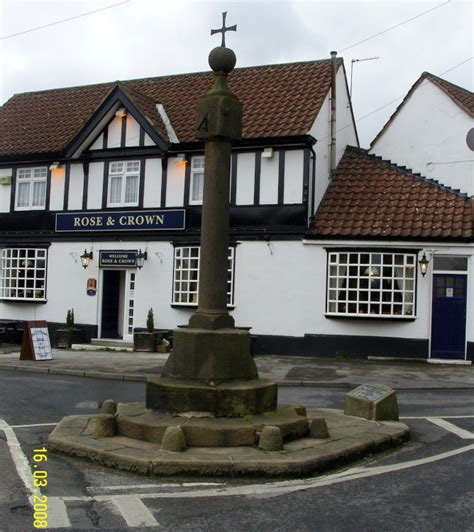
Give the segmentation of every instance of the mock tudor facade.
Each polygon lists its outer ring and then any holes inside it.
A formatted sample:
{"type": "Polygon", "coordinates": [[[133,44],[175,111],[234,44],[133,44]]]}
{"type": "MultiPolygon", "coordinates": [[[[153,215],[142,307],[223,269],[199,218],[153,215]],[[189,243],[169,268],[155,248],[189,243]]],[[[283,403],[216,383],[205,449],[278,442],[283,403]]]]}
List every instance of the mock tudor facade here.
{"type": "MultiPolygon", "coordinates": [[[[230,75],[230,86],[244,104],[243,137],[232,149],[228,296],[230,309],[237,325],[252,327],[255,352],[330,356],[337,354],[473,359],[474,333],[467,320],[473,315],[473,255],[472,199],[360,150],[357,138],[342,59],[327,60],[237,69],[230,75]],[[431,352],[433,262],[436,255],[465,259],[464,284],[453,277],[452,294],[466,296],[464,347],[431,352]],[[420,276],[418,263],[424,254],[431,260],[426,277],[420,276]],[[441,202],[443,214],[420,219],[441,202]],[[340,162],[337,172],[331,173],[331,162],[340,162]],[[424,200],[423,213],[412,214],[424,200]]],[[[47,319],[53,332],[64,320],[67,309],[74,307],[76,320],[91,337],[132,339],[133,330],[144,327],[148,308],[153,307],[156,327],[167,330],[186,323],[197,304],[200,225],[204,158],[203,145],[194,138],[196,101],[212,84],[211,73],[196,73],[14,95],[0,110],[0,319],[47,319]],[[81,267],[81,255],[89,262],[87,268],[81,267]]]]}

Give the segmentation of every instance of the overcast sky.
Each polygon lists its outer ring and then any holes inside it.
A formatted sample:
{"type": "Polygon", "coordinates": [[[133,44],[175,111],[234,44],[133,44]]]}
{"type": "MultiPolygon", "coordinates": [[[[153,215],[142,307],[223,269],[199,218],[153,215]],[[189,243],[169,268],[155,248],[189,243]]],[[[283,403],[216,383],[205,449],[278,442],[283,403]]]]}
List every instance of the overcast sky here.
{"type": "Polygon", "coordinates": [[[210,37],[210,29],[221,27],[221,11],[228,10],[227,25],[238,24],[238,33],[228,33],[227,44],[237,53],[237,67],[327,58],[331,50],[337,50],[344,59],[349,82],[352,60],[378,56],[378,60],[354,63],[353,105],[362,147],[367,147],[411,86],[423,71],[428,71],[473,91],[473,8],[471,2],[458,0],[422,1],[314,1],[310,2],[234,1],[129,0],[116,7],[13,37],[11,35],[115,4],[122,0],[68,0],[44,1],[0,0],[0,104],[20,92],[179,73],[208,70],[207,55],[211,48],[220,44],[220,36],[210,37]],[[390,31],[385,30],[431,9],[433,10],[390,31]],[[352,45],[380,32],[385,32],[361,44],[352,45]]]}

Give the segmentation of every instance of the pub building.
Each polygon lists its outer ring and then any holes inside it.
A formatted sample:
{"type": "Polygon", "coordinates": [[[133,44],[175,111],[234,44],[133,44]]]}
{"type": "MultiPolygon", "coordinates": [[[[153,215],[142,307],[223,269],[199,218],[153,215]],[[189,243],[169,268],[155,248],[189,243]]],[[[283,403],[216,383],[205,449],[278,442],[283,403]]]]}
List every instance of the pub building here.
{"type": "MultiPolygon", "coordinates": [[[[228,259],[228,307],[239,326],[251,325],[254,353],[316,355],[378,356],[470,360],[474,357],[474,327],[466,327],[467,316],[473,315],[473,287],[467,297],[468,271],[473,276],[472,200],[360,149],[342,59],[332,53],[330,59],[234,69],[228,85],[243,103],[243,138],[232,146],[230,186],[230,241],[228,259]],[[417,220],[387,215],[386,204],[407,187],[406,204],[428,198],[432,205],[447,194],[463,221],[469,208],[472,232],[410,233],[417,220]],[[440,291],[457,301],[464,345],[434,348],[434,298],[432,292],[435,267],[445,274],[440,291]]],[[[133,332],[145,328],[148,309],[153,308],[156,328],[169,330],[186,323],[197,305],[200,255],[200,231],[204,168],[204,145],[195,138],[197,98],[210,88],[213,78],[210,71],[16,94],[0,108],[0,319],[47,320],[53,341],[55,330],[63,324],[68,309],[74,308],[76,324],[86,331],[86,338],[133,340],[133,332]]],[[[397,204],[401,217],[409,215],[397,204]]],[[[443,327],[438,314],[436,327],[443,327]]]]}

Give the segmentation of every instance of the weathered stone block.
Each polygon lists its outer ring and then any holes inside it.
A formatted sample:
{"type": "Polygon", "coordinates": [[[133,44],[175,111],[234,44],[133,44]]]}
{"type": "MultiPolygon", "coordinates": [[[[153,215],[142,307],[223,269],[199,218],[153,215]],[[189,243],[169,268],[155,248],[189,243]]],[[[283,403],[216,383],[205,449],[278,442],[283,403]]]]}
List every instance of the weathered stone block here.
{"type": "Polygon", "coordinates": [[[259,445],[259,449],[267,451],[278,451],[283,449],[283,439],[281,431],[279,427],[275,426],[265,426],[260,434],[259,445]]]}
{"type": "Polygon", "coordinates": [[[310,437],[315,438],[322,439],[329,438],[329,433],[327,425],[325,419],[321,417],[313,419],[310,426],[310,437]]]}
{"type": "Polygon", "coordinates": [[[212,382],[216,383],[232,379],[258,379],[258,372],[254,361],[251,355],[250,345],[251,337],[248,331],[237,329],[224,329],[214,330],[183,328],[174,331],[173,340],[173,349],[162,371],[162,376],[177,379],[197,380],[206,383],[212,382]]]}
{"type": "Polygon", "coordinates": [[[95,437],[99,438],[106,437],[111,437],[116,435],[117,431],[116,421],[114,416],[109,414],[99,414],[96,418],[95,433],[95,437]]]}
{"type": "Polygon", "coordinates": [[[180,425],[175,427],[168,427],[164,433],[161,445],[162,450],[170,451],[175,452],[183,452],[186,448],[186,441],[184,433],[180,425]]]}
{"type": "Polygon", "coordinates": [[[117,408],[115,401],[111,399],[108,399],[102,402],[101,411],[102,414],[106,414],[115,415],[117,408]]]}
{"type": "Polygon", "coordinates": [[[388,386],[379,384],[374,385],[370,384],[364,384],[359,386],[347,394],[345,398],[345,405],[344,414],[346,415],[364,418],[369,420],[388,421],[397,421],[399,418],[399,410],[395,391],[388,386]]]}

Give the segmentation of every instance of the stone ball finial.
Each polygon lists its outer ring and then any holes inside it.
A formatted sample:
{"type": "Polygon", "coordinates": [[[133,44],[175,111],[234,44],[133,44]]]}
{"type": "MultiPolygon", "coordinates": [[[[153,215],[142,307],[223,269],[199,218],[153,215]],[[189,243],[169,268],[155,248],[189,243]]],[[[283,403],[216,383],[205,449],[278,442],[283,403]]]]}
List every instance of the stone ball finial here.
{"type": "Polygon", "coordinates": [[[229,48],[220,46],[215,48],[210,52],[208,60],[211,68],[215,73],[220,73],[229,74],[234,68],[236,64],[236,56],[234,52],[229,48]]]}

